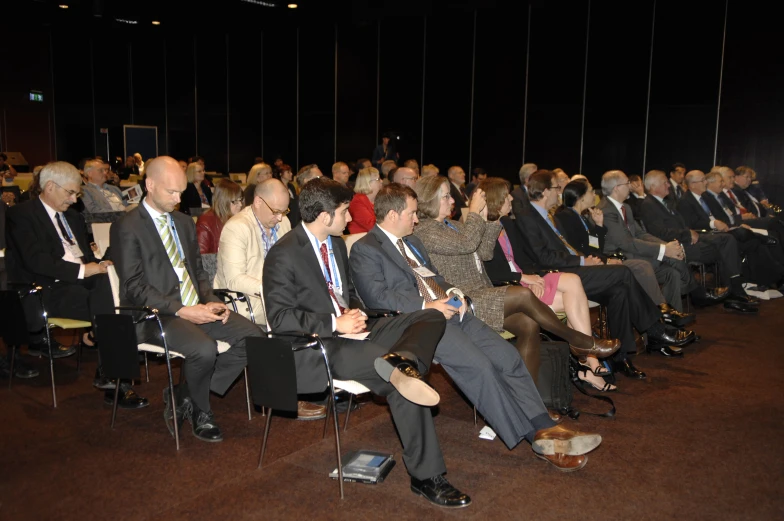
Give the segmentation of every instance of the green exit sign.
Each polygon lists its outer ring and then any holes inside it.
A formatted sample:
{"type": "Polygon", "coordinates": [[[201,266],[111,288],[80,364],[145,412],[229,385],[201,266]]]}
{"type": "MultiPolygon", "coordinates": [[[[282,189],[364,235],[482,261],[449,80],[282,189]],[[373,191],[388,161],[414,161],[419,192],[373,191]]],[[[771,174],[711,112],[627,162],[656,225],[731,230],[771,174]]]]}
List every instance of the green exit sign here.
{"type": "Polygon", "coordinates": [[[42,102],[44,101],[43,97],[43,93],[40,91],[30,91],[29,96],[29,100],[32,101],[38,102],[42,102]]]}

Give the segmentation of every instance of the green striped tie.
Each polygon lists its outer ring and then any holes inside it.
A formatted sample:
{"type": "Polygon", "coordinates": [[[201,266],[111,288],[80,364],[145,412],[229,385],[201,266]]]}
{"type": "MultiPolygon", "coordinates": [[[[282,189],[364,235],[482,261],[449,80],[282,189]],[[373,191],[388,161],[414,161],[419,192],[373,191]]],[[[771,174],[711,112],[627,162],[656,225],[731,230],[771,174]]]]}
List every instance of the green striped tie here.
{"type": "Polygon", "coordinates": [[[164,214],[156,219],[158,231],[160,235],[170,261],[173,267],[183,269],[183,279],[180,285],[181,300],[184,306],[192,306],[199,303],[199,298],[180,254],[168,223],[167,215],[164,214]]]}

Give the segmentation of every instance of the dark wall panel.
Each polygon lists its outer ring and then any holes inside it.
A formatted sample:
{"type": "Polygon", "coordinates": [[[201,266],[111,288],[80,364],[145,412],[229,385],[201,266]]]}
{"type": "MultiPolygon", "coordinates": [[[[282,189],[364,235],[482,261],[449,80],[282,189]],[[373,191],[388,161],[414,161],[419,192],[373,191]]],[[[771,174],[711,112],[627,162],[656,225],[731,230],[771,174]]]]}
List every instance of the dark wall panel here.
{"type": "Polygon", "coordinates": [[[165,99],[166,95],[164,78],[166,74],[164,60],[164,42],[162,36],[150,36],[134,39],[131,46],[133,101],[133,120],[135,125],[153,126],[157,127],[158,137],[158,155],[167,155],[166,142],[166,120],[165,99]]]}
{"type": "Polygon", "coordinates": [[[335,157],[335,71],[335,28],[333,24],[315,23],[301,26],[299,34],[299,143],[298,165],[317,163],[325,174],[330,171],[335,157]]]}
{"type": "Polygon", "coordinates": [[[370,157],[376,145],[376,122],[378,62],[378,23],[366,23],[364,24],[341,24],[338,28],[337,119],[337,159],[345,162],[354,161],[361,157],[370,157]]]}
{"type": "MultiPolygon", "coordinates": [[[[115,38],[106,33],[96,33],[91,36],[93,76],[93,85],[95,96],[95,132],[96,154],[107,159],[107,154],[111,154],[111,159],[124,156],[123,149],[107,149],[107,134],[100,134],[100,128],[108,128],[110,132],[122,132],[122,125],[134,123],[131,107],[131,87],[129,69],[129,50],[133,45],[123,38],[115,38]]],[[[86,63],[84,69],[86,82],[82,87],[89,93],[90,64],[86,63]]],[[[133,150],[129,154],[137,151],[133,150]]]]}
{"type": "Polygon", "coordinates": [[[196,57],[197,65],[196,82],[198,149],[199,155],[204,158],[207,171],[214,171],[228,173],[228,138],[227,115],[227,55],[226,36],[219,33],[210,33],[196,36],[196,57]]]}
{"type": "Polygon", "coordinates": [[[649,58],[653,12],[653,0],[632,3],[618,0],[591,3],[585,124],[582,171],[597,187],[602,174],[607,170],[620,169],[629,174],[642,174],[649,70],[649,58]]]}
{"type": "Polygon", "coordinates": [[[76,165],[81,158],[96,154],[93,132],[93,111],[90,69],[90,40],[86,36],[63,33],[55,33],[54,38],[53,52],[54,81],[57,141],[57,159],[71,162],[76,165]]]}
{"type": "Polygon", "coordinates": [[[656,15],[646,170],[657,169],[668,170],[673,162],[684,162],[688,169],[708,170],[712,167],[721,57],[722,36],[724,20],[724,2],[707,1],[681,2],[670,0],[657,0],[656,15]]]}
{"type": "Polygon", "coordinates": [[[477,30],[472,163],[474,167],[482,167],[492,176],[503,177],[515,183],[519,182],[517,174],[521,165],[524,121],[525,67],[527,32],[527,10],[522,15],[522,19],[510,17],[493,10],[479,10],[477,16],[477,30]]]}
{"type": "Polygon", "coordinates": [[[278,155],[294,169],[298,168],[296,155],[297,117],[297,44],[296,29],[274,27],[263,32],[263,66],[265,82],[263,95],[264,105],[264,146],[263,153],[265,160],[271,164],[278,155]]]}
{"type": "Polygon", "coordinates": [[[423,67],[424,17],[398,17],[383,20],[381,24],[381,57],[380,108],[380,128],[382,133],[391,130],[399,133],[398,151],[400,155],[400,164],[407,159],[414,158],[421,164],[422,89],[423,67]]]}
{"type": "Polygon", "coordinates": [[[434,163],[444,174],[451,165],[460,165],[469,174],[470,131],[473,30],[474,17],[472,13],[449,12],[444,15],[428,17],[425,74],[424,150],[423,163],[434,163]]]}
{"type": "MultiPolygon", "coordinates": [[[[252,32],[231,34],[229,41],[229,108],[230,172],[248,172],[256,156],[261,156],[262,116],[262,80],[261,53],[262,35],[258,32],[252,32]]],[[[271,82],[277,81],[273,73],[263,79],[271,82]]]]}
{"type": "Polygon", "coordinates": [[[531,24],[528,110],[525,161],[536,163],[541,168],[562,168],[570,175],[577,173],[579,165],[583,94],[588,3],[578,4],[555,2],[533,6],[531,24]]]}
{"type": "MultiPolygon", "coordinates": [[[[194,88],[195,81],[194,36],[184,36],[174,38],[170,37],[166,39],[165,46],[166,80],[168,105],[167,109],[168,121],[168,153],[175,158],[185,160],[196,154],[196,140],[194,88]]],[[[206,164],[209,169],[214,165],[206,164]]]]}

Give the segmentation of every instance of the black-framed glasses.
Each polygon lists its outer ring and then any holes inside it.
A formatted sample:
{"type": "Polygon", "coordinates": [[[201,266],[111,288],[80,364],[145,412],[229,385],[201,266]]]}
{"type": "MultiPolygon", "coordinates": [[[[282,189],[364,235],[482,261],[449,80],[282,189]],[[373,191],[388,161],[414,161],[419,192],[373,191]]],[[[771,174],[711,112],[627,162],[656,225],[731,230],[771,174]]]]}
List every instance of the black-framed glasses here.
{"type": "Polygon", "coordinates": [[[289,214],[290,213],[290,209],[282,210],[276,210],[272,209],[269,205],[262,197],[258,196],[257,197],[264,202],[264,203],[274,216],[285,216],[289,214]]]}
{"type": "Polygon", "coordinates": [[[82,197],[83,194],[80,190],[79,192],[67,189],[63,187],[57,183],[53,181],[52,181],[54,184],[63,190],[70,196],[75,196],[77,199],[82,197]]]}

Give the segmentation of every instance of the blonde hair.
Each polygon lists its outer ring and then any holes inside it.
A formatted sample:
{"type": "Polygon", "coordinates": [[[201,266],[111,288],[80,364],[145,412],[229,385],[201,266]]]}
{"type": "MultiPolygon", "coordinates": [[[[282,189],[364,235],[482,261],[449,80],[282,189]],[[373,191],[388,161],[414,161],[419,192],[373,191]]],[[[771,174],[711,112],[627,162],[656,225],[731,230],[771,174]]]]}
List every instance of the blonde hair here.
{"type": "Polygon", "coordinates": [[[449,183],[448,178],[434,176],[420,178],[416,183],[415,190],[417,195],[418,205],[417,213],[419,218],[437,218],[440,208],[440,198],[439,193],[442,186],[447,186],[447,191],[449,183]]]}
{"type": "Polygon", "coordinates": [[[439,174],[439,170],[435,165],[431,164],[428,164],[423,166],[421,170],[422,172],[422,177],[426,177],[431,175],[436,176],[439,174]]]}
{"type": "Polygon", "coordinates": [[[188,164],[186,171],[186,175],[188,183],[194,183],[195,173],[196,175],[196,169],[201,167],[201,164],[195,162],[188,164]]]}
{"type": "Polygon", "coordinates": [[[379,175],[379,171],[373,167],[369,167],[361,170],[358,172],[354,186],[354,193],[369,194],[372,192],[371,183],[372,174],[379,175]]]}
{"type": "Polygon", "coordinates": [[[259,184],[258,177],[263,174],[272,176],[272,170],[270,165],[265,163],[258,163],[253,166],[250,170],[247,180],[247,185],[259,184]]]}

